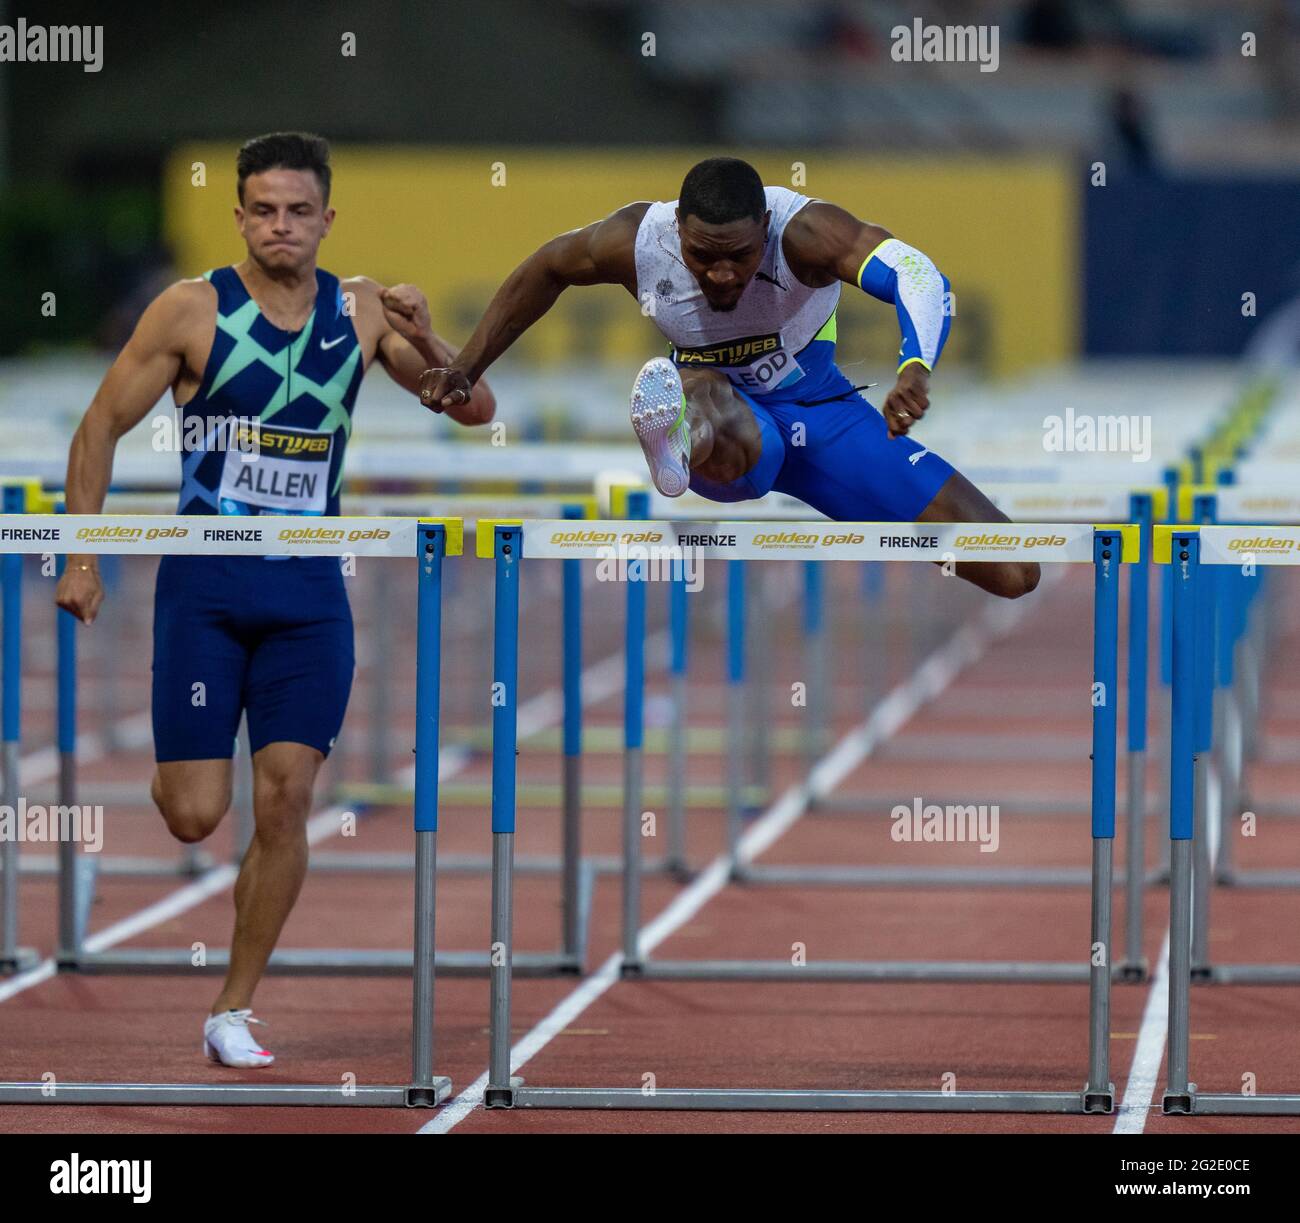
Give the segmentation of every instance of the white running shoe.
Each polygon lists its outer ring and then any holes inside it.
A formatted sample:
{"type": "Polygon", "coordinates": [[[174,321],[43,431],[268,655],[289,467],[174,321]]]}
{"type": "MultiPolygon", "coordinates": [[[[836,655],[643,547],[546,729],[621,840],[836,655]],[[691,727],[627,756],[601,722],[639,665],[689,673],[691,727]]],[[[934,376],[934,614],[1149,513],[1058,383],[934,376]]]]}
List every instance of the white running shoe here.
{"type": "Polygon", "coordinates": [[[204,1022],[204,1052],[210,1059],[230,1067],[250,1068],[267,1066],[274,1062],[274,1055],[259,1046],[249,1030],[249,1024],[260,1024],[264,1022],[253,1017],[251,1009],[232,1010],[209,1016],[204,1022]]]}
{"type": "Polygon", "coordinates": [[[636,377],[631,397],[631,421],[646,458],[654,485],[664,496],[677,497],[686,492],[690,482],[690,433],[686,418],[686,404],[679,373],[673,362],[664,357],[656,357],[646,363],[636,377]]]}

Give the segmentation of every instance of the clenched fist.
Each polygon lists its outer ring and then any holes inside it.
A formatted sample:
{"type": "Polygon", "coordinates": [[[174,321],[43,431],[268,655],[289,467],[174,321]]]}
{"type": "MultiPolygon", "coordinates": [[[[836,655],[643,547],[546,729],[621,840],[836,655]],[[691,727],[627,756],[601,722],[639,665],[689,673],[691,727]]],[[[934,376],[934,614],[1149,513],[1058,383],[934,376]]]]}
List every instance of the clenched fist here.
{"type": "Polygon", "coordinates": [[[386,320],[392,329],[408,340],[422,339],[430,335],[431,329],[430,315],[426,298],[418,287],[408,284],[401,284],[383,290],[380,297],[386,320]]]}
{"type": "Polygon", "coordinates": [[[891,437],[906,435],[912,425],[923,416],[929,405],[928,395],[929,373],[921,364],[915,362],[901,369],[894,387],[886,395],[882,409],[891,437]]]}
{"type": "Polygon", "coordinates": [[[88,625],[93,622],[104,599],[104,592],[97,565],[70,561],[56,587],[55,598],[57,606],[69,612],[88,625]]]}
{"type": "Polygon", "coordinates": [[[472,384],[464,373],[454,368],[434,368],[422,372],[420,383],[420,400],[423,405],[435,412],[441,412],[447,408],[469,403],[473,392],[472,384]]]}

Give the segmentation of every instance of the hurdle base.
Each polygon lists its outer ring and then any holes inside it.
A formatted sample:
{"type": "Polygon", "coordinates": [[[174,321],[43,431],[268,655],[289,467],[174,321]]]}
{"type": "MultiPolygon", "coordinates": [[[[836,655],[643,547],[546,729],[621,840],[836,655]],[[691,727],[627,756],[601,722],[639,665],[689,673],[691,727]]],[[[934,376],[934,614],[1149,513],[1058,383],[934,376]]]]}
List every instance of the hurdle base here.
{"type": "Polygon", "coordinates": [[[1216,874],[1216,882],[1224,886],[1265,889],[1287,889],[1300,887],[1300,871],[1292,870],[1240,870],[1228,868],[1216,874]]]}
{"type": "MultiPolygon", "coordinates": [[[[124,856],[103,858],[95,863],[98,874],[109,877],[154,878],[196,878],[220,864],[207,855],[201,855],[192,864],[179,857],[175,859],[124,856]]],[[[39,877],[57,877],[59,873],[58,861],[54,855],[29,855],[20,864],[20,875],[39,877]]]]}
{"type": "Polygon", "coordinates": [[[451,1079],[445,1076],[434,1076],[432,1085],[410,1086],[406,1088],[405,1105],[409,1108],[436,1108],[451,1094],[451,1079]]]}
{"type": "Polygon", "coordinates": [[[1166,1091],[1162,1098],[1162,1115],[1189,1115],[1193,1113],[1196,1097],[1196,1087],[1195,1083],[1189,1083],[1187,1092],[1174,1092],[1166,1091]]]}
{"type": "Polygon", "coordinates": [[[1115,1089],[1113,1083],[1109,1083],[1105,1090],[1085,1088],[1082,1094],[1082,1110],[1084,1114],[1100,1114],[1109,1115],[1114,1113],[1114,1105],[1115,1089]]]}
{"type": "Polygon", "coordinates": [[[1086,964],[1046,962],[950,961],[825,961],[798,966],[786,961],[677,961],[651,959],[621,965],[621,976],[655,980],[753,981],[776,982],[916,982],[1087,983],[1092,969],[1086,964]]]}
{"type": "Polygon", "coordinates": [[[156,1084],[136,1083],[56,1083],[0,1082],[0,1104],[43,1104],[48,1106],[127,1105],[197,1107],[207,1106],[360,1107],[437,1107],[451,1092],[451,1079],[438,1076],[431,1086],[358,1086],[346,1092],[338,1085],[279,1085],[187,1083],[156,1084]]]}
{"type": "MultiPolygon", "coordinates": [[[[1087,886],[1092,882],[1092,871],[1086,867],[1011,867],[1005,868],[854,866],[822,865],[792,866],[738,863],[733,865],[730,878],[735,882],[748,885],[811,886],[955,887],[1012,886],[1032,887],[1087,886]]],[[[1125,883],[1124,871],[1114,875],[1115,887],[1125,883]]]]}
{"type": "MultiPolygon", "coordinates": [[[[272,976],[412,976],[414,969],[414,954],[410,951],[331,949],[280,949],[273,953],[265,971],[272,976]]],[[[60,971],[97,975],[212,975],[224,973],[229,965],[228,949],[209,950],[202,965],[192,964],[192,952],[182,949],[134,949],[67,956],[57,961],[60,971]]],[[[516,953],[513,957],[513,972],[522,977],[580,976],[584,967],[577,957],[559,953],[516,953]]],[[[445,977],[487,977],[491,968],[487,952],[444,952],[435,957],[435,973],[445,977]]]]}
{"type": "Polygon", "coordinates": [[[490,1107],[557,1109],[827,1112],[1044,1113],[1079,1114],[1085,1103],[1081,1092],[993,1092],[785,1090],[777,1089],[658,1089],[648,1094],[640,1088],[580,1088],[524,1087],[510,1091],[497,1088],[497,1099],[490,1107]]]}
{"type": "Polygon", "coordinates": [[[1269,1116],[1300,1115],[1300,1094],[1281,1094],[1246,1096],[1236,1093],[1192,1093],[1189,1097],[1190,1106],[1187,1111],[1195,1115],[1244,1115],[1269,1116]]]}
{"type": "Polygon", "coordinates": [[[1227,984],[1295,985],[1300,984],[1300,965],[1278,964],[1222,964],[1192,969],[1191,979],[1194,983],[1227,984]]]}
{"type": "Polygon", "coordinates": [[[1137,984],[1146,983],[1150,978],[1150,967],[1147,959],[1143,957],[1135,961],[1125,960],[1117,965],[1115,971],[1116,978],[1119,982],[1137,984]]]}
{"type": "Polygon", "coordinates": [[[27,971],[37,966],[41,961],[41,957],[36,949],[25,947],[15,948],[14,955],[0,957],[0,974],[9,975],[27,971]]]}

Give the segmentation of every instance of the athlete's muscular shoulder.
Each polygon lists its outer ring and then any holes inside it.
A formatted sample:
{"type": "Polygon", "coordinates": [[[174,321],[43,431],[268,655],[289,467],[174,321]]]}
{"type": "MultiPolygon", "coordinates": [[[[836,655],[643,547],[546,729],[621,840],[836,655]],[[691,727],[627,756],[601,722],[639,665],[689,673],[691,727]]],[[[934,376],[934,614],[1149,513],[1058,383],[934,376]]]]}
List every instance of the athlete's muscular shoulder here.
{"type": "Polygon", "coordinates": [[[176,281],[156,297],[144,311],[128,344],[143,356],[164,355],[180,358],[175,387],[179,398],[184,398],[183,391],[189,383],[196,386],[202,377],[214,337],[218,299],[216,290],[204,276],[176,281]]]}
{"type": "Polygon", "coordinates": [[[344,309],[351,316],[358,340],[362,348],[364,362],[368,365],[373,357],[379,342],[387,329],[381,297],[385,286],[367,276],[359,275],[340,280],[340,290],[343,295],[344,309]]]}
{"type": "Polygon", "coordinates": [[[608,283],[623,285],[634,297],[636,293],[636,266],[635,253],[636,233],[651,203],[639,201],[624,206],[601,220],[559,236],[544,248],[548,269],[565,284],[575,286],[608,283]]]}
{"type": "Polygon", "coordinates": [[[876,225],[864,222],[843,208],[823,201],[813,201],[803,207],[787,224],[782,239],[785,257],[796,277],[809,287],[823,287],[837,280],[854,283],[863,261],[878,244],[891,236],[888,231],[876,225]]]}
{"type": "Polygon", "coordinates": [[[215,323],[217,308],[217,292],[205,277],[197,277],[176,281],[156,297],[146,309],[137,325],[135,334],[152,343],[168,345],[167,351],[186,352],[194,340],[201,340],[215,323]]]}

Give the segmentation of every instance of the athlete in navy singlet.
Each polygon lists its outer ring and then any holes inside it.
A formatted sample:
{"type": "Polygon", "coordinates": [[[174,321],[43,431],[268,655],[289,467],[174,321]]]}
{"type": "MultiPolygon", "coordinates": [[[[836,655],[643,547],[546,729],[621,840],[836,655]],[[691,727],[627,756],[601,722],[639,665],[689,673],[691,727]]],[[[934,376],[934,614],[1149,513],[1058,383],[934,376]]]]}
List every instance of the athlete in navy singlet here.
{"type": "MultiPolygon", "coordinates": [[[[109,486],[116,441],[145,417],[170,386],[179,412],[182,515],[336,515],[357,390],[368,364],[377,358],[398,384],[415,394],[423,368],[452,360],[455,352],[432,331],[424,295],[412,285],[385,288],[364,276],[342,281],[317,267],[318,248],[331,227],[329,146],[320,137],[281,132],[249,141],[239,150],[237,224],[248,251],[245,261],[172,286],[151,304],[106,376],[71,444],[66,484],[68,513],[98,514],[109,486]]],[[[230,805],[233,746],[241,713],[247,717],[252,754],[255,831],[235,888],[236,916],[229,973],[204,1025],[204,1049],[213,1060],[232,1066],[265,1066],[274,1060],[250,1032],[252,994],[301,886],[307,862],[306,826],[315,778],[342,724],[354,667],[351,617],[338,558],[205,556],[165,556],[159,566],[154,606],[153,720],[157,767],[151,791],[172,834],[184,842],[201,841],[217,827],[230,805]]],[[[91,624],[104,597],[95,558],[71,555],[56,596],[59,605],[91,624]]],[[[490,390],[481,386],[453,415],[463,425],[490,421],[495,407],[490,390]]]]}

